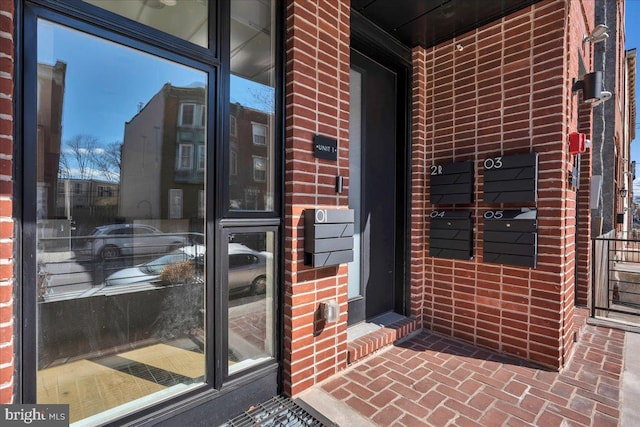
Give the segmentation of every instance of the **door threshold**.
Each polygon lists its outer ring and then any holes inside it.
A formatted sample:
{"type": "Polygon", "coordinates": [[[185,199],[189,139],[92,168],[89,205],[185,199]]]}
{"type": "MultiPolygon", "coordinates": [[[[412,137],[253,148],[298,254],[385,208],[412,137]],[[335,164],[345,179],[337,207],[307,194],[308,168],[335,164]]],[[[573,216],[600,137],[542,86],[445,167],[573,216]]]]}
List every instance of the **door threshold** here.
{"type": "Polygon", "coordinates": [[[347,332],[347,341],[349,342],[368,334],[388,326],[396,322],[407,318],[404,316],[394,312],[388,312],[369,320],[348,327],[347,332]]]}
{"type": "Polygon", "coordinates": [[[393,312],[389,312],[364,322],[347,328],[347,339],[348,351],[347,362],[350,364],[369,355],[406,337],[410,334],[418,329],[418,323],[416,319],[412,319],[393,312]]]}

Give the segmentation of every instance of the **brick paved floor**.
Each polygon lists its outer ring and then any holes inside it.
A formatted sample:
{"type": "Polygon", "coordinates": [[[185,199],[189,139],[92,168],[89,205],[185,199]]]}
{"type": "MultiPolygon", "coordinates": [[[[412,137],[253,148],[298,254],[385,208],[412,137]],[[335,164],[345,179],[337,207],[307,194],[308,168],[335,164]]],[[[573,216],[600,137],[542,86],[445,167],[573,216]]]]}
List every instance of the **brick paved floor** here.
{"type": "Polygon", "coordinates": [[[433,333],[423,332],[396,346],[359,362],[339,376],[325,383],[322,388],[380,426],[556,426],[618,426],[620,406],[621,375],[623,367],[624,331],[586,325],[571,359],[562,372],[552,372],[433,333]]]}

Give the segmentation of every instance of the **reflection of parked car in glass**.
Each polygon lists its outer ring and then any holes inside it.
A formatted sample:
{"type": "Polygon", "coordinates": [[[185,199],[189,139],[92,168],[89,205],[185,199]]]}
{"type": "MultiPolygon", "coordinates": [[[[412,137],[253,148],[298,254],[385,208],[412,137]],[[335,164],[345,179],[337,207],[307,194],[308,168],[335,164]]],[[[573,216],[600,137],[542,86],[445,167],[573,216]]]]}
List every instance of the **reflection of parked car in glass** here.
{"type": "Polygon", "coordinates": [[[187,237],[173,234],[167,234],[152,226],[141,224],[113,224],[96,227],[91,236],[86,237],[86,243],[76,251],[76,256],[80,258],[100,258],[104,260],[113,259],[122,256],[155,254],[164,253],[189,244],[187,237]]]}
{"type": "MultiPolygon", "coordinates": [[[[133,267],[123,269],[116,272],[106,278],[105,285],[110,286],[127,285],[139,283],[158,283],[163,282],[162,273],[170,266],[176,266],[188,262],[194,262],[191,274],[202,275],[205,250],[204,245],[194,245],[180,248],[170,253],[149,262],[133,267]]],[[[185,281],[192,279],[194,277],[187,277],[185,281]]]]}
{"type": "MultiPolygon", "coordinates": [[[[233,292],[249,290],[254,294],[261,294],[265,293],[267,281],[266,276],[266,261],[270,254],[255,251],[246,246],[236,243],[229,243],[229,291],[233,292]]],[[[118,271],[110,275],[104,283],[108,286],[114,286],[138,283],[162,283],[162,274],[167,266],[178,264],[193,260],[197,263],[196,274],[202,274],[202,265],[205,249],[204,245],[194,245],[181,248],[164,256],[144,264],[118,271]]]]}
{"type": "Polygon", "coordinates": [[[270,254],[265,252],[260,252],[253,250],[246,246],[238,243],[229,243],[229,270],[228,279],[230,292],[235,292],[250,289],[252,294],[261,294],[265,293],[267,283],[266,274],[266,262],[270,254]]]}

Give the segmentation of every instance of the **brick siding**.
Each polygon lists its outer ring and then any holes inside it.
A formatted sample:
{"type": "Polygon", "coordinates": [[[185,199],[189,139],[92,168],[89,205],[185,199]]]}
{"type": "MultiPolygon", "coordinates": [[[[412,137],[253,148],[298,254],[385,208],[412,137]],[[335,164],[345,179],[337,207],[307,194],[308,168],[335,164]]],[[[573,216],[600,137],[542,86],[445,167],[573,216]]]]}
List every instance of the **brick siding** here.
{"type": "Polygon", "coordinates": [[[422,201],[414,201],[412,224],[412,294],[423,295],[421,303],[424,327],[555,368],[561,367],[572,344],[575,270],[575,227],[576,193],[568,183],[572,159],[568,152],[568,132],[578,129],[577,98],[571,91],[572,78],[578,76],[577,55],[568,53],[581,49],[585,24],[573,16],[581,6],[577,3],[568,12],[566,2],[550,0],[541,2],[450,41],[426,50],[418,48],[414,52],[414,75],[424,69],[425,77],[414,83],[413,166],[412,193],[426,202],[422,211],[422,201]],[[456,205],[455,209],[471,210],[475,226],[473,259],[467,262],[428,257],[429,214],[433,209],[446,210],[454,206],[430,206],[427,168],[433,164],[467,160],[475,162],[476,201],[470,205],[456,205]],[[516,209],[522,207],[538,207],[538,265],[534,269],[484,263],[482,255],[483,211],[490,209],[516,209]],[[536,204],[487,204],[482,201],[483,160],[489,157],[530,152],[539,152],[538,200],[536,204]]]}
{"type": "MultiPolygon", "coordinates": [[[[583,298],[589,258],[582,258],[590,236],[580,236],[580,260],[576,262],[575,212],[577,204],[589,203],[582,197],[579,201],[568,180],[573,160],[567,151],[567,136],[570,131],[590,129],[590,110],[578,110],[578,97],[571,93],[572,79],[578,75],[576,50],[582,48],[582,36],[591,25],[588,2],[567,7],[563,1],[547,0],[431,49],[414,48],[413,55],[412,169],[411,302],[410,312],[424,327],[559,369],[572,347],[576,273],[583,298]],[[538,202],[538,217],[538,266],[534,269],[482,263],[482,213],[489,208],[518,208],[523,206],[484,204],[480,197],[472,205],[455,207],[472,210],[475,224],[474,257],[471,261],[453,261],[428,257],[429,202],[428,166],[439,162],[473,160],[476,165],[476,194],[482,194],[482,160],[487,157],[534,151],[540,154],[538,202]]],[[[286,184],[285,349],[285,392],[293,395],[343,368],[346,342],[346,267],[313,270],[303,265],[302,214],[306,207],[347,207],[347,194],[336,195],[333,189],[334,175],[348,176],[348,3],[321,2],[317,5],[306,2],[289,1],[287,13],[287,127],[286,184]],[[317,132],[339,139],[339,160],[335,165],[312,158],[311,140],[317,132]],[[315,312],[322,299],[337,298],[342,308],[339,324],[320,327],[315,312]]],[[[582,187],[589,172],[590,158],[584,155],[582,187]]],[[[589,224],[589,215],[580,217],[581,224],[589,224]]],[[[591,52],[582,52],[585,61],[591,61],[591,52]]]]}
{"type": "Polygon", "coordinates": [[[412,85],[411,174],[411,189],[412,193],[411,208],[411,232],[410,253],[411,259],[419,261],[410,263],[411,316],[417,319],[422,325],[425,300],[426,267],[425,263],[420,261],[424,259],[429,252],[425,252],[427,246],[426,225],[425,221],[428,196],[426,192],[427,162],[425,157],[427,153],[427,125],[426,114],[427,110],[426,59],[426,51],[421,48],[414,48],[412,55],[413,67],[412,85]]]}
{"type": "Polygon", "coordinates": [[[14,272],[13,263],[14,243],[13,220],[13,178],[12,173],[14,124],[13,120],[14,60],[14,7],[12,1],[1,1],[0,6],[0,167],[0,321],[0,404],[13,403],[14,387],[15,355],[14,348],[15,339],[14,328],[15,324],[14,309],[14,272]]]}
{"type": "Polygon", "coordinates": [[[316,207],[331,208],[348,207],[348,195],[346,191],[341,194],[335,192],[335,177],[342,174],[348,187],[349,77],[349,22],[350,2],[323,0],[316,2],[289,0],[287,4],[286,23],[286,121],[285,224],[284,345],[284,392],[290,395],[294,395],[346,367],[347,349],[346,339],[347,313],[347,266],[313,269],[303,264],[303,209],[316,207]],[[339,149],[337,162],[317,159],[313,155],[312,141],[315,134],[321,134],[338,140],[339,149]],[[340,305],[340,320],[332,324],[324,324],[316,314],[320,302],[334,298],[340,305]]]}
{"type": "MultiPolygon", "coordinates": [[[[564,304],[565,310],[563,321],[564,326],[563,343],[563,355],[562,366],[568,358],[575,342],[575,336],[578,332],[574,326],[574,313],[575,305],[586,305],[588,292],[590,286],[591,228],[590,194],[591,160],[592,154],[590,149],[573,160],[580,175],[577,191],[574,200],[574,215],[570,218],[575,221],[574,234],[575,248],[572,256],[573,264],[572,271],[568,271],[564,304]]],[[[595,17],[594,2],[582,1],[570,5],[568,21],[567,48],[568,68],[567,84],[572,83],[574,77],[579,75],[579,51],[587,70],[594,70],[593,63],[593,44],[583,42],[584,35],[588,34],[593,30],[595,17]]],[[[569,132],[580,132],[586,134],[587,138],[591,138],[592,108],[578,103],[580,96],[573,96],[567,110],[567,115],[569,119],[569,132]]]]}

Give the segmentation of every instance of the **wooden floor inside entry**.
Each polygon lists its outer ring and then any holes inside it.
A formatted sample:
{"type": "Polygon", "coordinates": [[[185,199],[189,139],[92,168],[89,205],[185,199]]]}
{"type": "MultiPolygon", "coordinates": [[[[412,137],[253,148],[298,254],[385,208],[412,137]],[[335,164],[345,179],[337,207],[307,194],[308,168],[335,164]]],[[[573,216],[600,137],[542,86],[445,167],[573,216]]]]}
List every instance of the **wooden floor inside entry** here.
{"type": "Polygon", "coordinates": [[[185,348],[186,339],[173,342],[161,343],[100,358],[79,360],[43,369],[38,372],[38,384],[37,397],[38,403],[69,404],[71,423],[150,395],[176,385],[198,383],[204,381],[205,356],[195,344],[190,348],[185,348]]]}

